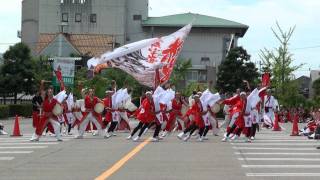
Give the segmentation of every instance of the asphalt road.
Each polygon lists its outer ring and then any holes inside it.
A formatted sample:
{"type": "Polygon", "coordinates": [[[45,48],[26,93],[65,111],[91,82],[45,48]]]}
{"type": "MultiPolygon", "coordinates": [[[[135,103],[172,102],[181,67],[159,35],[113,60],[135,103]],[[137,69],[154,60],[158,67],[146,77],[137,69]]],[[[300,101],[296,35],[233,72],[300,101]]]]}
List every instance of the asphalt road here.
{"type": "MultiPolygon", "coordinates": [[[[127,133],[118,132],[117,136],[107,139],[87,134],[84,139],[73,139],[73,136],[63,136],[64,142],[56,142],[54,137],[47,136],[42,138],[40,142],[32,143],[28,141],[31,136],[32,130],[30,119],[22,119],[19,126],[24,136],[20,137],[0,136],[0,179],[9,180],[65,179],[89,180],[94,179],[106,172],[111,174],[108,179],[134,180],[165,179],[199,179],[236,180],[249,179],[320,179],[320,151],[315,148],[320,143],[313,140],[308,140],[304,137],[290,137],[291,124],[284,124],[285,131],[277,132],[264,129],[257,134],[257,139],[251,143],[245,143],[241,140],[233,142],[220,142],[222,135],[215,137],[209,132],[209,140],[204,142],[198,142],[193,138],[187,142],[182,142],[176,138],[176,133],[169,136],[160,142],[144,142],[153,132],[147,133],[139,143],[126,140],[127,133]],[[143,142],[145,147],[139,147],[143,142]]],[[[2,121],[8,132],[12,132],[13,120],[2,121]]]]}

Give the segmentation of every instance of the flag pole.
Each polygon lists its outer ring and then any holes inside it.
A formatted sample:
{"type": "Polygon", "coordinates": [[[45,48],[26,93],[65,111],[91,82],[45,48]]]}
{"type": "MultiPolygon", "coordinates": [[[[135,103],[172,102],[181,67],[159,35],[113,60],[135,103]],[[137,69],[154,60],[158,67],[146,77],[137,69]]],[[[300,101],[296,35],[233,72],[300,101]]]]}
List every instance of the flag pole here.
{"type": "Polygon", "coordinates": [[[159,68],[156,68],[155,71],[155,77],[154,90],[158,87],[160,83],[160,79],[159,68]]]}

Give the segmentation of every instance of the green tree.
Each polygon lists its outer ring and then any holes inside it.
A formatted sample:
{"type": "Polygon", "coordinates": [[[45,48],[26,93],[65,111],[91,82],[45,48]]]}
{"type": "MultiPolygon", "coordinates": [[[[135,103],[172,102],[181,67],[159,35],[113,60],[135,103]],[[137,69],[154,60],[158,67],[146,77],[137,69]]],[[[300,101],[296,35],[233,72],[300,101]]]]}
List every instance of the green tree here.
{"type": "Polygon", "coordinates": [[[41,57],[34,57],[32,60],[32,61],[34,65],[34,72],[36,84],[39,85],[41,80],[44,80],[51,81],[53,76],[53,70],[51,65],[47,57],[39,56],[41,57]]]}
{"type": "Polygon", "coordinates": [[[140,99],[137,97],[140,97],[141,93],[144,89],[147,89],[147,87],[141,85],[131,76],[119,69],[113,68],[104,69],[100,74],[95,74],[95,75],[92,80],[87,78],[88,71],[86,67],[83,67],[76,72],[75,77],[75,84],[76,88],[74,90],[75,95],[80,98],[80,89],[78,88],[80,84],[84,88],[91,88],[89,87],[95,88],[95,92],[98,97],[103,98],[105,95],[105,91],[109,88],[111,87],[111,81],[114,80],[117,82],[117,86],[119,87],[123,87],[125,86],[130,87],[133,91],[133,100],[138,99],[140,99]]]}
{"type": "Polygon", "coordinates": [[[299,69],[302,65],[296,66],[292,65],[293,61],[294,61],[293,56],[293,54],[289,52],[289,42],[295,29],[295,27],[291,27],[287,32],[283,31],[278,23],[276,23],[277,30],[276,30],[272,28],[272,31],[274,35],[280,44],[279,47],[274,50],[269,50],[265,47],[262,51],[261,49],[259,55],[262,60],[265,72],[266,71],[268,71],[272,73],[272,83],[274,87],[276,87],[277,92],[282,93],[286,91],[285,86],[286,88],[286,83],[292,80],[292,75],[295,70],[299,69]]]}
{"type": "Polygon", "coordinates": [[[258,69],[256,68],[254,63],[250,61],[250,56],[247,52],[243,47],[238,47],[231,49],[226,58],[221,64],[218,71],[217,88],[219,91],[221,90],[225,92],[234,92],[238,88],[243,88],[244,86],[243,80],[247,80],[250,84],[255,85],[256,80],[259,76],[258,69]]]}
{"type": "Polygon", "coordinates": [[[287,32],[283,30],[277,22],[276,24],[276,29],[272,28],[273,33],[279,43],[279,47],[272,50],[265,48],[261,50],[259,55],[263,63],[263,70],[271,73],[272,77],[271,82],[272,86],[275,90],[275,95],[279,98],[281,103],[284,104],[288,103],[288,101],[297,101],[295,100],[289,100],[288,93],[291,93],[291,98],[299,98],[298,86],[295,85],[293,81],[293,72],[300,68],[303,64],[296,66],[292,65],[294,60],[293,55],[289,50],[289,43],[295,29],[295,27],[291,27],[287,32]],[[292,93],[296,93],[293,97],[292,93]]]}
{"type": "Polygon", "coordinates": [[[174,67],[173,71],[171,75],[170,82],[175,85],[178,86],[181,81],[185,81],[185,78],[187,74],[188,70],[188,69],[192,67],[191,59],[185,60],[187,59],[178,59],[174,67]]]}
{"type": "Polygon", "coordinates": [[[7,94],[12,93],[14,97],[14,103],[17,104],[17,94],[23,92],[27,94],[33,94],[36,88],[34,81],[35,81],[35,76],[33,71],[34,69],[34,65],[31,59],[30,48],[29,50],[28,46],[22,43],[18,43],[13,46],[10,46],[9,50],[6,51],[3,56],[4,60],[4,64],[1,68],[1,85],[5,90],[1,93],[7,94]]]}

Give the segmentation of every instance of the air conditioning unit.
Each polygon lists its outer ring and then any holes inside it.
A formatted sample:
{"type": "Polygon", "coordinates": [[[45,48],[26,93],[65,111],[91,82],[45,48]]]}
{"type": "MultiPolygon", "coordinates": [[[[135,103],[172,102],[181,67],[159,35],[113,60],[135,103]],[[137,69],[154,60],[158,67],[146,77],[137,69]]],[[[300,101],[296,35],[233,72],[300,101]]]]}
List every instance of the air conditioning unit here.
{"type": "Polygon", "coordinates": [[[20,38],[22,37],[22,34],[20,30],[18,30],[17,33],[17,37],[20,38]]]}

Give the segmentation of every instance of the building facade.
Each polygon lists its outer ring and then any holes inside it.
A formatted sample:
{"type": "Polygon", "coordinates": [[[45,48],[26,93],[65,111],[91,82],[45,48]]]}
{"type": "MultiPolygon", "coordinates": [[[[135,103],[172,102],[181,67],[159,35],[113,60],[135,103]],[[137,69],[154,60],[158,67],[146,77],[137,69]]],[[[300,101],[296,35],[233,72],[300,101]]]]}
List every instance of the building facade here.
{"type": "Polygon", "coordinates": [[[312,98],[314,97],[314,90],[312,86],[313,86],[313,82],[320,78],[320,70],[311,70],[310,73],[310,80],[309,93],[309,97],[312,98]]]}
{"type": "Polygon", "coordinates": [[[22,41],[31,47],[33,55],[65,56],[72,54],[95,56],[125,44],[147,38],[167,35],[174,32],[188,23],[193,22],[193,27],[185,43],[179,59],[191,59],[192,63],[192,67],[187,76],[187,81],[211,82],[215,85],[217,68],[224,59],[232,37],[234,41],[233,46],[237,46],[237,40],[245,35],[248,28],[246,25],[220,18],[191,13],[177,14],[169,16],[153,17],[148,17],[148,0],[22,0],[22,23],[21,27],[22,41]],[[103,39],[103,43],[99,40],[103,39]]]}

